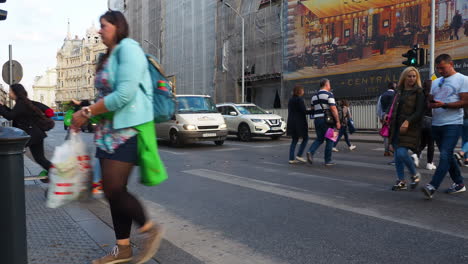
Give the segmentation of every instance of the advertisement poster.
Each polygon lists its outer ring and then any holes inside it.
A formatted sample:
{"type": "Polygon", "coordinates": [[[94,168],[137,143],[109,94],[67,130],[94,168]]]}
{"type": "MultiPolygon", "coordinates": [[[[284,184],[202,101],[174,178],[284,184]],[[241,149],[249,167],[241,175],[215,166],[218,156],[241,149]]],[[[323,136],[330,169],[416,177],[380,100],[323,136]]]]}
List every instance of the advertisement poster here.
{"type": "MultiPolygon", "coordinates": [[[[386,89],[388,81],[397,81],[404,67],[402,55],[417,44],[429,50],[431,13],[431,0],[308,0],[306,1],[288,1],[287,10],[287,18],[285,22],[284,78],[287,87],[291,89],[296,83],[306,86],[306,97],[311,95],[319,88],[318,83],[321,78],[330,79],[336,97],[346,97],[352,99],[373,99],[386,89]]],[[[449,53],[456,61],[456,70],[468,75],[468,0],[436,0],[436,34],[436,54],[449,53]]],[[[429,79],[428,65],[420,69],[423,79],[429,79]]]]}

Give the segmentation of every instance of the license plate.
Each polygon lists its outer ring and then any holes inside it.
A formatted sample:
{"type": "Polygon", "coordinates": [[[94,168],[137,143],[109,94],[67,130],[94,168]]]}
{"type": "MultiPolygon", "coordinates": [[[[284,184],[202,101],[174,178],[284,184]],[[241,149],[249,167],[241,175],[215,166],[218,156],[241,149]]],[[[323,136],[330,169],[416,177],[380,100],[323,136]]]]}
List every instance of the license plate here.
{"type": "Polygon", "coordinates": [[[281,130],[281,127],[272,127],[272,130],[278,131],[276,130],[281,130]]]}
{"type": "Polygon", "coordinates": [[[216,137],[216,133],[205,133],[201,135],[204,137],[216,137]]]}

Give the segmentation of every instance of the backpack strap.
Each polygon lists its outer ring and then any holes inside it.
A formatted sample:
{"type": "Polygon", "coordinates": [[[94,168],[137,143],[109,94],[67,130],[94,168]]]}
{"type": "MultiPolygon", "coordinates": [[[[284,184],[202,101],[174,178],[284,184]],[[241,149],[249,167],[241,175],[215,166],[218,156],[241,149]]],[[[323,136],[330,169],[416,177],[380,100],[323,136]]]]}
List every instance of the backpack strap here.
{"type": "Polygon", "coordinates": [[[147,58],[149,62],[153,64],[156,68],[163,76],[164,77],[167,79],[167,77],[161,64],[155,59],[151,56],[146,55],[147,58]]]}

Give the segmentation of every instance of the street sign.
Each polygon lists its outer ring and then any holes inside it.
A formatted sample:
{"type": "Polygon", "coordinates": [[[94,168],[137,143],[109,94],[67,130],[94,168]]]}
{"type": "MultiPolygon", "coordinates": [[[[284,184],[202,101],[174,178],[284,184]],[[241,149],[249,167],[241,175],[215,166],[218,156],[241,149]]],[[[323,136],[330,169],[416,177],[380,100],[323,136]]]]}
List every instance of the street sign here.
{"type": "Polygon", "coordinates": [[[23,70],[21,64],[17,61],[13,60],[12,63],[12,81],[10,84],[9,79],[10,70],[9,67],[9,61],[8,61],[3,65],[2,72],[2,77],[5,83],[9,84],[10,85],[15,84],[20,82],[23,76],[23,70]]]}

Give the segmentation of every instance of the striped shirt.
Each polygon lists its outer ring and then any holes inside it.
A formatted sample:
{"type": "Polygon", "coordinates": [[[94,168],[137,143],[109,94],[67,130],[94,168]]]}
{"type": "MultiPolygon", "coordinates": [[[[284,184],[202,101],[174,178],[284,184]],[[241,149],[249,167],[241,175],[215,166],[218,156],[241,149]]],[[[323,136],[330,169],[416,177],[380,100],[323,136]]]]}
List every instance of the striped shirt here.
{"type": "Polygon", "coordinates": [[[311,102],[312,108],[314,109],[314,113],[313,118],[324,117],[324,109],[330,109],[330,106],[335,106],[336,104],[334,97],[334,95],[330,92],[324,90],[320,90],[318,93],[313,96],[312,95],[311,102]]]}

